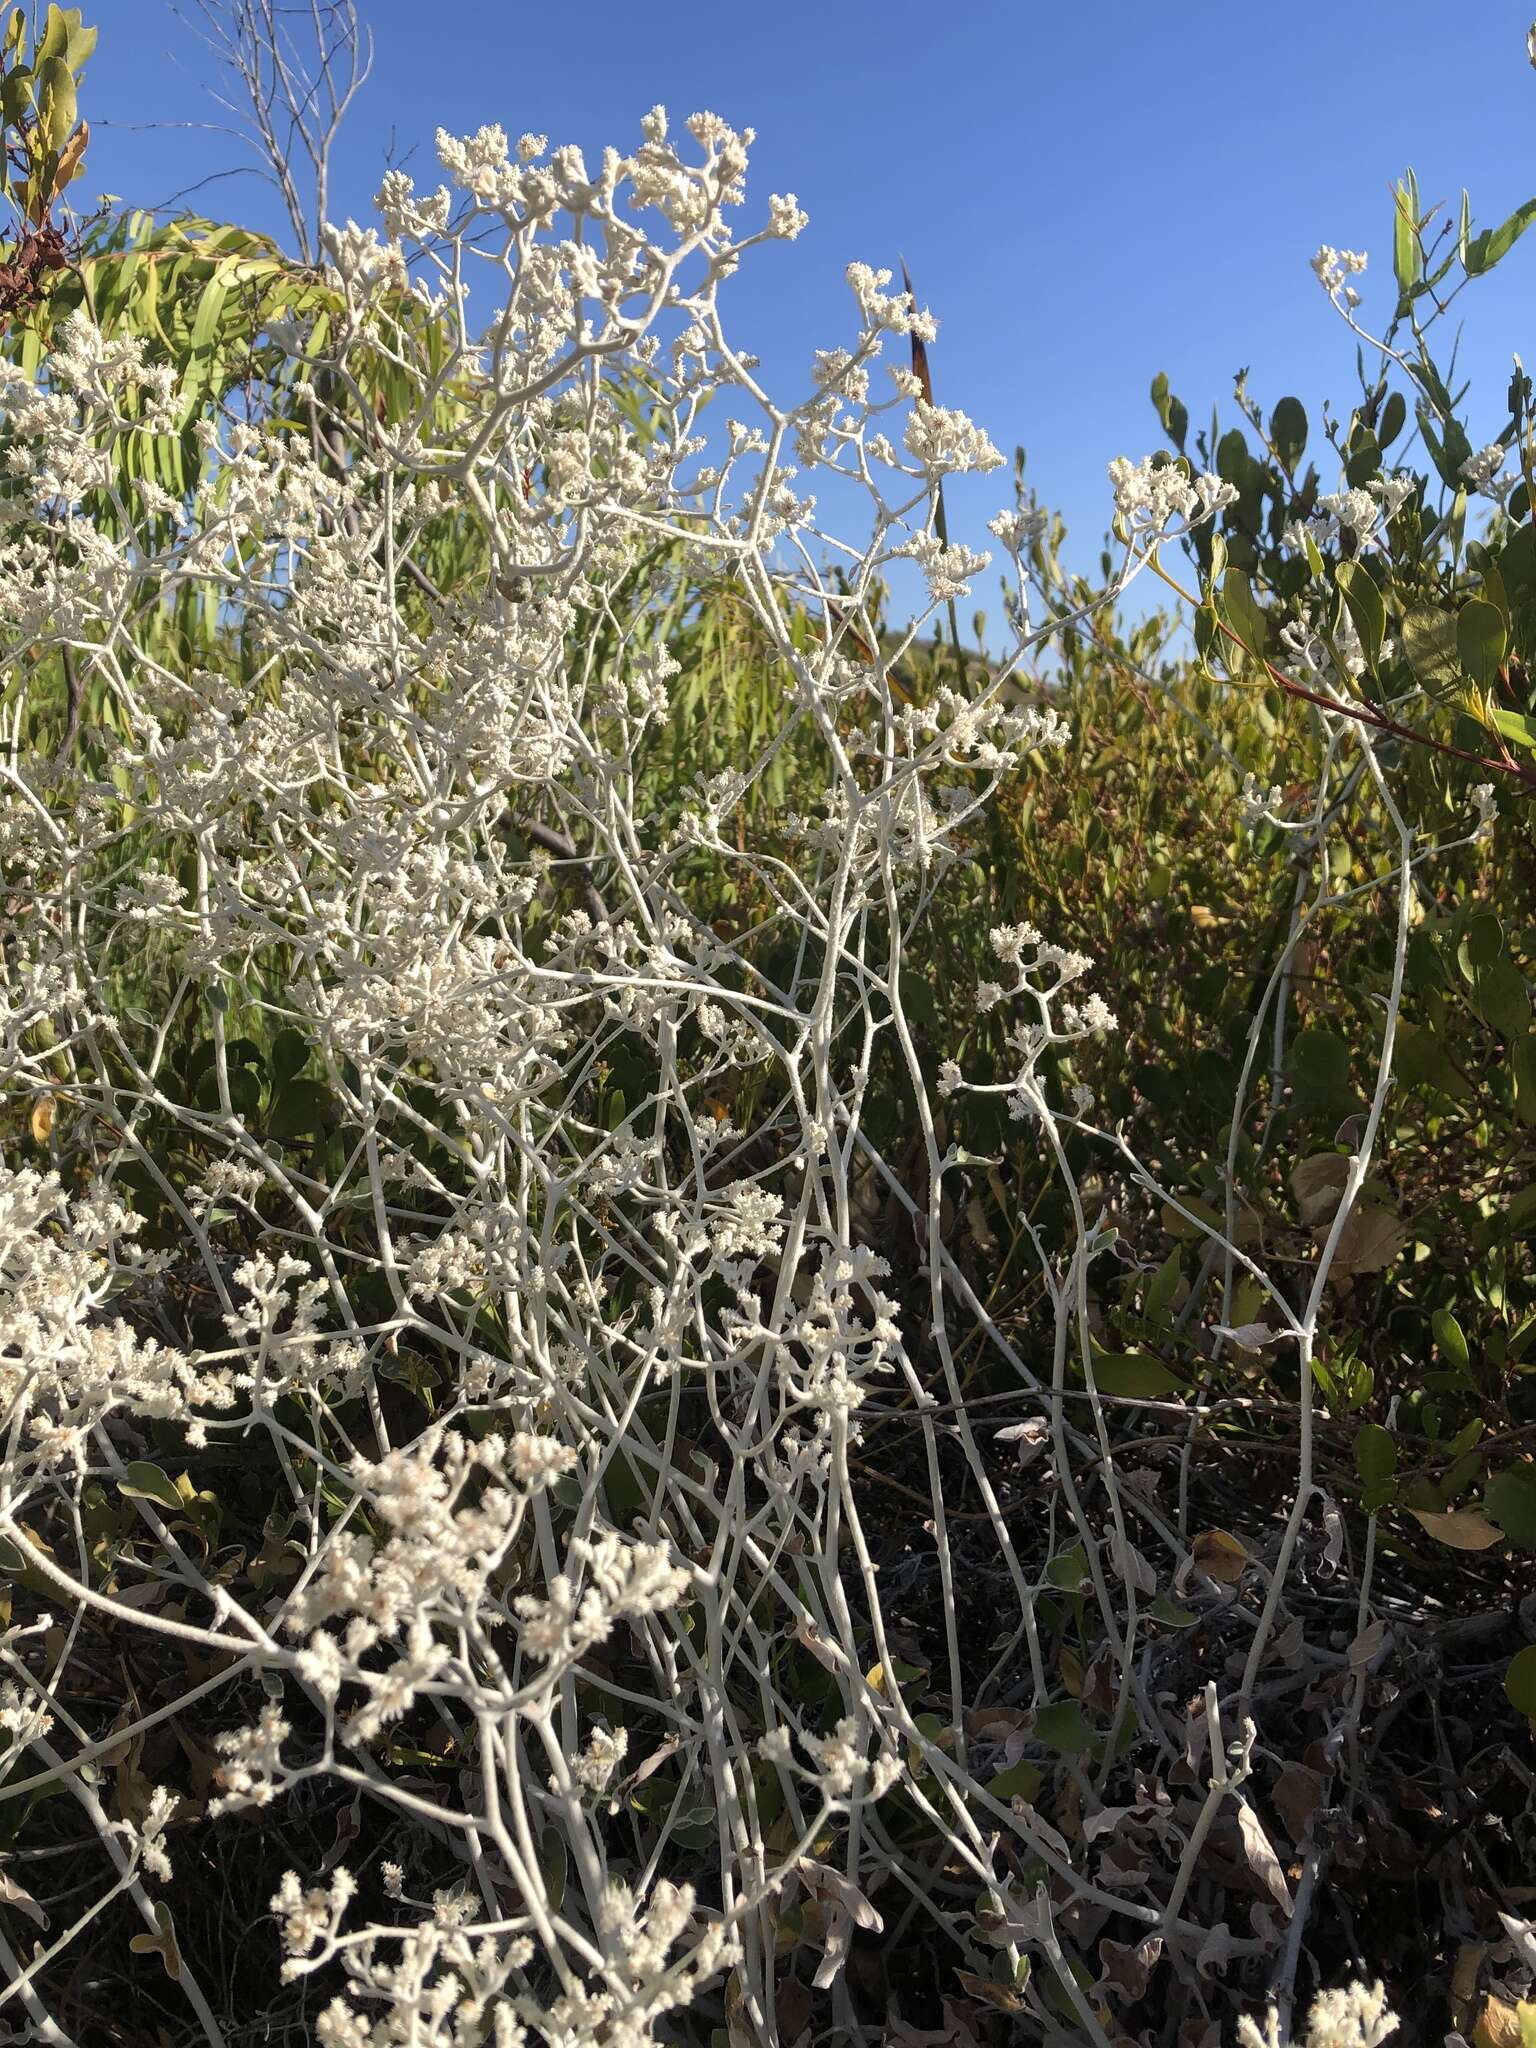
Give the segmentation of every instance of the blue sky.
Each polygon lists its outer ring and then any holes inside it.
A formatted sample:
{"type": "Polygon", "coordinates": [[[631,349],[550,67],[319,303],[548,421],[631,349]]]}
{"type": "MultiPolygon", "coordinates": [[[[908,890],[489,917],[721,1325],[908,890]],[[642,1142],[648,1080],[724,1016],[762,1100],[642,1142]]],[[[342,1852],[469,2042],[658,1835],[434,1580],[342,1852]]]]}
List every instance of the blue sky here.
{"type": "MultiPolygon", "coordinates": [[[[759,132],[751,177],[757,194],[793,189],[812,219],[799,243],[767,249],[732,285],[737,334],[761,355],[777,392],[797,396],[813,349],[846,340],[851,326],[845,263],[910,264],[916,289],[942,322],[932,361],[938,400],[970,411],[1006,451],[1024,443],[1035,487],[1069,519],[1079,559],[1092,560],[1108,515],[1107,459],[1146,453],[1160,438],[1146,390],[1161,368],[1199,423],[1217,400],[1230,420],[1231,374],[1244,364],[1265,403],[1294,390],[1316,420],[1323,395],[1346,405],[1353,390],[1353,343],[1306,267],[1320,241],[1371,251],[1365,315],[1390,302],[1390,181],[1412,163],[1424,197],[1456,204],[1468,185],[1477,224],[1494,224],[1536,191],[1536,77],[1524,48],[1535,0],[1168,0],[1156,9],[1122,0],[911,5],[904,0],[776,0],[772,7],[591,0],[579,8],[485,0],[360,0],[376,42],[375,71],[343,137],[333,211],[371,220],[370,198],[390,145],[433,185],[432,135],[440,124],[463,133],[489,120],[596,147],[635,140],[639,116],[658,99],[677,117],[704,106],[759,132]]],[[[239,158],[232,140],[201,128],[145,125],[213,121],[211,60],[162,0],[84,0],[102,35],[81,103],[95,130],[83,189],[151,204],[239,158]]],[[[1465,294],[1463,366],[1474,377],[1474,428],[1498,429],[1512,348],[1536,362],[1530,308],[1536,230],[1496,276],[1465,294]]],[[[276,228],[274,204],[254,180],[238,177],[197,193],[199,209],[276,228]]],[[[996,478],[975,485],[957,523],[966,531],[1007,495],[996,478]]]]}

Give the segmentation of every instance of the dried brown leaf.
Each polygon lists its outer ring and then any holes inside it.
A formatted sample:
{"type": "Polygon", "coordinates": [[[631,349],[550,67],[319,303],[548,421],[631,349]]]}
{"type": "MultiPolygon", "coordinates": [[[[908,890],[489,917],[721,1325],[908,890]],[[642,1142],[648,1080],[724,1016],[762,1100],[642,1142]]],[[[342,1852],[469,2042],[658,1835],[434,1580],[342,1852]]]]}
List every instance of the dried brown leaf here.
{"type": "Polygon", "coordinates": [[[1486,2001],[1472,2036],[1474,2048],[1520,2048],[1526,2037],[1525,2024],[1536,2021],[1536,2004],[1523,2001],[1516,2006],[1491,1995],[1486,2001]]]}
{"type": "Polygon", "coordinates": [[[1434,1540],[1454,1549],[1473,1552],[1489,1549],[1503,1541],[1502,1532],[1476,1510],[1449,1512],[1409,1509],[1415,1518],[1434,1540]]]}
{"type": "Polygon", "coordinates": [[[1281,1772],[1272,1790],[1271,1799],[1293,1843],[1299,1848],[1309,1837],[1312,1819],[1323,1802],[1327,1782],[1321,1774],[1301,1764],[1289,1763],[1281,1772]]]}
{"type": "Polygon", "coordinates": [[[1227,1530],[1217,1528],[1200,1533],[1195,1537],[1192,1548],[1193,1559],[1198,1569],[1217,1582],[1230,1585],[1238,1582],[1248,1565],[1249,1555],[1243,1544],[1227,1530]]]}
{"type": "Polygon", "coordinates": [[[1350,1164],[1347,1157],[1336,1152],[1313,1154],[1295,1163],[1289,1176],[1292,1193],[1297,1203],[1302,1223],[1310,1228],[1330,1221],[1338,1206],[1350,1164]]]}
{"type": "Polygon", "coordinates": [[[25,1887],[4,1872],[0,1872],[0,1903],[24,1914],[43,1930],[47,1930],[50,1924],[49,1916],[25,1887]]]}
{"type": "Polygon", "coordinates": [[[1251,1805],[1245,1800],[1240,1802],[1237,1816],[1239,1833],[1246,1862],[1251,1873],[1265,1888],[1277,1906],[1288,1916],[1292,1909],[1292,1898],[1277,1856],[1262,1823],[1251,1805]]]}
{"type": "Polygon", "coordinates": [[[1099,1994],[1107,1993],[1126,2002],[1135,2003],[1144,1996],[1151,1974],[1161,1957],[1163,1946],[1162,1937],[1150,1934],[1134,1946],[1118,1943],[1106,1936],[1099,1941],[1098,1954],[1102,1975],[1095,1991],[1099,1994]]]}
{"type": "Polygon", "coordinates": [[[1013,1987],[963,1970],[956,1970],[956,1978],[971,1995],[1005,2013],[1015,2014],[1027,2011],[1027,2003],[1021,1992],[1013,1987]]]}
{"type": "MultiPolygon", "coordinates": [[[[1335,1277],[1380,1271],[1391,1264],[1410,1240],[1412,1231],[1387,1210],[1370,1205],[1360,1205],[1351,1211],[1342,1228],[1336,1246],[1332,1270],[1335,1277]]],[[[1327,1233],[1320,1230],[1317,1234],[1321,1244],[1327,1233]]]]}
{"type": "Polygon", "coordinates": [[[775,1990],[775,2015],[781,2040],[792,2044],[809,2025],[814,2003],[812,1991],[799,1979],[790,1972],[778,1981],[775,1990]]]}

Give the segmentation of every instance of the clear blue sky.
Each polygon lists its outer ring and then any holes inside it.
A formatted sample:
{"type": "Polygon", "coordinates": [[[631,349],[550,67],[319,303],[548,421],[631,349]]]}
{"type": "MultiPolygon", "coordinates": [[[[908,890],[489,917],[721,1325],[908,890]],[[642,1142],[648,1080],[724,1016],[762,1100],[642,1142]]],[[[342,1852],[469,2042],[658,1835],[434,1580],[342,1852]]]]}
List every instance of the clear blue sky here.
{"type": "MultiPolygon", "coordinates": [[[[747,7],[738,0],[588,0],[581,6],[507,4],[509,0],[360,0],[376,41],[375,71],[344,137],[334,211],[371,221],[371,196],[391,141],[427,186],[436,183],[431,137],[440,124],[462,133],[491,120],[596,147],[634,142],[639,116],[658,100],[678,117],[703,106],[756,131],[754,190],[795,190],[812,221],[799,243],[767,249],[732,285],[738,336],[761,355],[780,393],[798,393],[811,352],[850,333],[846,262],[909,263],[917,291],[942,321],[932,362],[939,400],[972,412],[1006,451],[1024,443],[1034,484],[1069,517],[1080,558],[1091,558],[1107,519],[1106,460],[1145,453],[1160,438],[1146,388],[1160,368],[1200,422],[1243,364],[1265,402],[1295,390],[1315,418],[1322,396],[1349,401],[1354,346],[1306,266],[1320,241],[1371,251],[1366,315],[1390,301],[1390,180],[1411,162],[1425,198],[1455,203],[1468,185],[1476,223],[1492,225],[1536,192],[1536,78],[1524,51],[1535,0],[1169,0],[1155,8],[1125,0],[931,0],[783,0],[747,7]]],[[[84,0],[102,35],[81,102],[95,132],[83,189],[151,204],[238,157],[226,136],[137,124],[213,121],[207,55],[162,0],[84,0]]],[[[1465,294],[1466,364],[1483,399],[1473,424],[1497,431],[1512,348],[1535,364],[1536,229],[1498,275],[1465,294]]],[[[214,184],[195,196],[200,209],[277,227],[268,194],[243,177],[214,184]]],[[[977,486],[960,524],[1001,502],[995,477],[977,486]]]]}

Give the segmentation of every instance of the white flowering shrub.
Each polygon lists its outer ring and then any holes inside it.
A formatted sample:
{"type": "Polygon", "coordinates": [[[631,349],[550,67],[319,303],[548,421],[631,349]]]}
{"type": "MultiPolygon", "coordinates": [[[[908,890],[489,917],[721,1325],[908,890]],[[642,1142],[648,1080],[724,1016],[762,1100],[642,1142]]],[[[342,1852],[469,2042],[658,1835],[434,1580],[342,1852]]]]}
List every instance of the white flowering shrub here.
{"type": "MultiPolygon", "coordinates": [[[[676,141],[656,109],[635,152],[600,162],[494,129],[438,142],[447,183],[427,196],[393,173],[379,196],[385,230],[331,233],[324,320],[278,338],[294,366],[285,388],[195,417],[201,478],[182,500],[156,479],[153,448],[186,421],[171,370],[79,315],[4,402],[12,502],[0,586],[15,681],[6,701],[5,888],[28,903],[7,961],[3,1078],[38,1104],[68,1173],[12,1165],[3,1178],[6,1558],[50,1610],[13,1629],[12,1778],[77,1797],[151,1930],[184,1805],[163,1787],[106,1821],[91,1782],[102,1745],[55,1704],[63,1673],[94,1631],[202,1673],[187,1698],[218,1699],[209,1817],[352,1789],[393,1814],[403,1842],[364,1896],[347,1868],[277,1890],[285,1980],[324,1978],[320,2042],[639,2042],[727,1972],[747,2025],[774,2039],[774,1925],[797,1890],[820,1910],[826,1986],[875,1912],[861,1884],[907,1861],[880,1814],[898,1780],[977,1890],[1011,1891],[1002,1839],[1052,1858],[1051,1834],[977,1782],[967,1714],[1034,1632],[1024,1571],[1006,1656],[977,1661],[951,1626],[948,1730],[921,1727],[905,1701],[851,1471],[866,1401],[907,1404],[931,1444],[961,1395],[937,1202],[947,1166],[902,1006],[906,952],[978,806],[1061,722],[1018,687],[1032,634],[984,681],[905,705],[849,635],[879,578],[911,556],[941,606],[987,563],[933,531],[941,480],[999,463],[988,438],[882,351],[932,325],[881,273],[853,267],[853,345],[820,355],[807,399],[777,407],[722,323],[722,288],[746,255],[804,224],[793,198],[771,200],[765,228],[734,235],[750,140],[704,114],[676,141]],[[675,670],[653,558],[724,569],[770,643],[783,717],[767,749],[658,819],[637,794],[675,670]],[[900,1042],[930,1166],[923,1328],[905,1325],[860,1222],[861,1189],[889,1167],[863,1134],[872,1048],[900,1042]],[[97,767],[80,777],[28,751],[30,678],[64,650],[98,705],[97,767]],[[821,762],[822,806],[743,846],[732,823],[774,752],[795,742],[821,762]],[[259,1561],[220,1549],[225,1487],[238,1477],[272,1489],[269,1548],[259,1561]],[[208,665],[179,659],[160,629],[164,594],[190,589],[225,631],[208,665]],[[808,483],[819,469],[864,493],[867,530],[829,559],[808,483]],[[763,907],[750,947],[711,916],[733,870],[763,907]],[[441,590],[430,543],[447,507],[471,571],[441,590]],[[786,1644],[813,1658],[823,1697],[813,1714],[786,1679],[786,1644]],[[423,1786],[398,1761],[447,1739],[456,1768],[423,1786]],[[163,998],[151,1013],[121,994],[145,973],[163,998]],[[394,403],[357,407],[386,367],[394,403]],[[752,1079],[750,1121],[720,1106],[752,1079]],[[637,1796],[665,1760],[668,1802],[637,1796]]],[[[1017,1108],[1045,1114],[1039,1055],[1113,1024],[1080,959],[1024,927],[995,935],[1018,1025],[1017,1108]]],[[[1161,524],[1219,499],[1128,479],[1161,524]]],[[[218,1992],[175,1972],[208,2033],[218,1992]]],[[[962,1421],[963,1454],[986,1498],[989,1464],[962,1421]]],[[[180,1709],[129,1713],[118,1748],[180,1709]]],[[[1016,558],[1027,528],[1002,514],[997,539],[1016,558]]]]}
{"type": "MultiPolygon", "coordinates": [[[[1344,1523],[1318,1442],[1319,1386],[1342,1421],[1365,1404],[1340,1304],[1409,1243],[1380,1197],[1411,943],[1437,865],[1486,847],[1517,757],[1415,729],[1428,695],[1385,629],[1423,638],[1393,577],[1440,572],[1423,479],[1348,455],[1335,493],[1221,447],[1174,454],[1111,463],[1116,547],[1097,586],[1062,575],[1050,525],[1022,492],[990,522],[991,553],[948,536],[944,481],[1002,466],[985,432],[933,400],[930,316],[884,272],[852,266],[849,333],[781,403],[725,321],[732,275],[805,225],[792,195],[743,230],[749,133],[653,110],[630,154],[442,134],[438,189],[387,176],[376,230],[328,228],[316,275],[242,243],[162,348],[85,301],[0,394],[4,956],[0,1072],[19,1137],[0,1167],[0,1565],[7,1577],[0,1785],[22,1855],[72,1852],[68,1906],[0,1866],[0,2009],[37,2041],[95,2040],[77,1970],[117,1942],[158,1961],[170,2037],[232,2043],[260,2020],[331,2048],[805,2040],[1126,2042],[1158,1970],[1177,1979],[1181,2039],[1209,2048],[1273,1988],[1265,2043],[1288,2040],[1303,1926],[1362,1823],[1338,1758],[1357,1755],[1391,1610],[1372,1608],[1379,1515],[1456,1516],[1396,1488],[1361,1430],[1365,1561],[1345,1634],[1307,1661],[1344,1523]],[[1022,785],[1050,787],[1083,650],[1160,689],[1110,615],[1130,582],[1191,556],[1203,670],[1179,706],[1209,739],[1210,687],[1275,697],[1262,745],[1219,755],[1232,831],[1288,867],[1280,934],[1193,1180],[1123,1088],[1113,973],[1024,912],[984,918],[982,970],[935,991],[943,932],[1022,785]],[[1196,1444],[1218,1443],[1230,1360],[1265,1355],[1283,1389],[1285,1477],[1264,1529],[1216,1527],[1196,1444]],[[1295,985],[1366,900],[1376,949],[1358,1102],[1290,1061],[1295,985]],[[748,749],[681,784],[675,770],[705,603],[739,620],[764,723],[748,749]],[[970,659],[936,630],[986,570],[1004,574],[1009,645],[970,659]],[[1301,1228],[1255,1220],[1314,1111],[1340,1130],[1290,1172],[1301,1228]],[[994,1225],[1006,1219],[1032,1297],[1005,1315],[994,1225]],[[1456,769],[1426,830],[1414,740],[1456,769]],[[1299,777],[1263,751],[1298,705],[1307,747],[1299,777]],[[1325,1726],[1284,1721],[1298,1672],[1325,1726]],[[209,368],[243,290],[245,341],[209,368]],[[968,1028],[940,1044],[934,1021],[958,1000],[968,1028]]],[[[1386,2039],[1386,1994],[1352,1988],[1315,2004],[1313,2042],[1386,2039]]],[[[1439,422],[1452,477],[1527,520],[1500,445],[1464,455],[1439,422]]],[[[1314,268],[1353,325],[1364,258],[1325,247],[1314,268]]]]}

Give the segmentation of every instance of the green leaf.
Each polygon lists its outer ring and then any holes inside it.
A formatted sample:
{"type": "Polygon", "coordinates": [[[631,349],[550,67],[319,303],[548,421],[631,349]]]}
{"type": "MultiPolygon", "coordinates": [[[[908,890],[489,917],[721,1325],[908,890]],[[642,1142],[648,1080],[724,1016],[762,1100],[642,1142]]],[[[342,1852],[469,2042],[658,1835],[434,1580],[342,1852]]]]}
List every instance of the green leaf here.
{"type": "Polygon", "coordinates": [[[290,1081],[276,1096],[267,1120],[268,1134],[274,1138],[287,1139],[317,1135],[328,1129],[336,1119],[336,1105],[327,1088],[319,1082],[302,1078],[290,1081]]]}
{"type": "Polygon", "coordinates": [[[1516,1114],[1521,1122],[1528,1125],[1536,1124],[1536,1036],[1528,1034],[1515,1039],[1510,1049],[1510,1062],[1513,1076],[1516,1114]]]}
{"type": "MultiPolygon", "coordinates": [[[[231,1111],[247,1123],[259,1113],[262,1093],[261,1077],[252,1067],[235,1064],[231,1059],[228,1068],[228,1088],[231,1111]]],[[[217,1113],[221,1108],[217,1069],[210,1065],[199,1078],[194,1097],[196,1106],[217,1113]]]]}
{"type": "Polygon", "coordinates": [[[1434,1340],[1444,1360],[1460,1374],[1468,1374],[1470,1370],[1470,1353],[1465,1335],[1457,1318],[1447,1309],[1438,1309],[1432,1315],[1431,1324],[1434,1340]]]}
{"type": "Polygon", "coordinates": [[[1044,1746],[1064,1753],[1077,1753],[1090,1747],[1094,1739],[1093,1731],[1080,1706],[1074,1702],[1063,1702],[1039,1709],[1032,1732],[1033,1739],[1044,1746]]]}
{"type": "MultiPolygon", "coordinates": [[[[43,33],[38,43],[36,54],[39,64],[46,59],[63,59],[67,54],[71,24],[64,11],[51,1],[47,9],[43,33]]],[[[73,17],[73,25],[77,27],[80,21],[80,10],[69,10],[73,17]]]]}
{"type": "Polygon", "coordinates": [[[1168,1626],[1181,1629],[1193,1626],[1199,1618],[1197,1614],[1176,1602],[1166,1595],[1159,1594],[1150,1603],[1146,1611],[1148,1617],[1168,1626]]]}
{"type": "Polygon", "coordinates": [[[1515,1654],[1506,1672],[1504,1684],[1507,1696],[1518,1711],[1530,1718],[1536,1719],[1536,1644],[1528,1644],[1515,1654]]]}
{"type": "Polygon", "coordinates": [[[1393,390],[1388,396],[1384,405],[1377,431],[1378,445],[1384,449],[1389,446],[1401,432],[1406,421],[1407,407],[1402,391],[1393,390]]]}
{"type": "Polygon", "coordinates": [[[80,25],[80,9],[68,10],[71,20],[68,44],[64,54],[71,68],[77,75],[96,47],[98,39],[98,30],[94,27],[84,27],[80,25]]]}
{"type": "Polygon", "coordinates": [[[1458,964],[1465,980],[1470,984],[1475,981],[1479,970],[1489,967],[1502,956],[1504,941],[1503,923],[1495,911],[1479,911],[1470,917],[1458,949],[1458,964]]]}
{"type": "Polygon", "coordinates": [[[1499,666],[1504,657],[1507,641],[1504,621],[1496,606],[1482,598],[1473,598],[1464,606],[1457,619],[1457,648],[1462,670],[1485,692],[1491,689],[1499,666]]]}
{"type": "Polygon", "coordinates": [[[228,265],[216,270],[202,292],[192,326],[183,381],[184,402],[180,424],[185,428],[196,418],[206,400],[219,394],[216,388],[221,381],[221,360],[215,345],[230,284],[228,265]]]}
{"type": "Polygon", "coordinates": [[[1422,277],[1422,255],[1419,243],[1417,191],[1414,175],[1410,170],[1406,179],[1395,187],[1394,270],[1401,301],[1407,300],[1422,277]]]}
{"type": "Polygon", "coordinates": [[[1337,572],[1337,580],[1353,623],[1362,643],[1369,665],[1374,669],[1384,640],[1386,625],[1385,605],[1377,583],[1358,560],[1340,563],[1337,572]]]}
{"type": "Polygon", "coordinates": [[[1505,1469],[1491,1476],[1485,1488],[1484,1508],[1490,1519],[1497,1523],[1510,1543],[1520,1550],[1536,1551],[1536,1467],[1517,1466],[1505,1469]]]}
{"type": "Polygon", "coordinates": [[[1099,1354],[1092,1359],[1092,1374],[1094,1383],[1100,1393],[1114,1397],[1149,1399],[1172,1393],[1188,1392],[1186,1384],[1157,1359],[1147,1354],[1099,1354]]]}
{"type": "Polygon", "coordinates": [[[1160,371],[1152,380],[1151,397],[1162,427],[1178,450],[1183,452],[1188,430],[1188,413],[1181,401],[1171,393],[1166,374],[1160,371]]]}
{"type": "Polygon", "coordinates": [[[1410,609],[1403,617],[1402,641],[1404,652],[1417,680],[1430,692],[1446,690],[1459,683],[1462,671],[1457,645],[1457,621],[1455,615],[1438,607],[1421,606],[1410,609]]]}
{"type": "Polygon", "coordinates": [[[1306,448],[1309,426],[1307,415],[1302,403],[1296,397],[1286,396],[1277,403],[1271,419],[1271,439],[1281,461],[1287,469],[1294,470],[1306,448]]]}
{"type": "Polygon", "coordinates": [[[182,1497],[175,1484],[161,1468],[149,1461],[132,1461],[125,1466],[125,1476],[119,1483],[119,1491],[126,1497],[144,1499],[171,1512],[180,1512],[184,1505],[182,1497]]]}
{"type": "MultiPolygon", "coordinates": [[[[1221,583],[1220,611],[1230,629],[1241,643],[1245,651],[1261,662],[1265,652],[1267,621],[1265,613],[1255,600],[1248,577],[1239,569],[1227,569],[1221,583]]],[[[1235,650],[1228,641],[1222,648],[1223,661],[1230,667],[1234,665],[1235,650]]]]}
{"type": "Polygon", "coordinates": [[[1149,1283],[1144,1304],[1145,1315],[1152,1320],[1161,1319],[1170,1306],[1177,1291],[1182,1271],[1182,1258],[1179,1248],[1175,1247],[1149,1283]]]}
{"type": "Polygon", "coordinates": [[[1245,438],[1239,429],[1233,428],[1221,437],[1216,450],[1216,470],[1222,479],[1239,487],[1243,485],[1250,460],[1245,438]]]}
{"type": "Polygon", "coordinates": [[[1397,1445],[1391,1432],[1377,1423],[1365,1423],[1357,1433],[1354,1446],[1355,1461],[1362,1480],[1368,1485],[1377,1485],[1391,1478],[1396,1470],[1398,1458],[1397,1445]]]}
{"type": "Polygon", "coordinates": [[[1496,229],[1483,231],[1471,238],[1467,246],[1465,263],[1468,273],[1474,276],[1484,274],[1506,255],[1536,216],[1536,198],[1520,207],[1496,229]]]}
{"type": "Polygon", "coordinates": [[[1042,1772],[1035,1766],[1021,1760],[990,1779],[986,1788],[989,1794],[1000,1802],[1006,1804],[1016,1797],[1032,1806],[1037,1800],[1044,1782],[1042,1772]]]}
{"type": "Polygon", "coordinates": [[[300,1032],[286,1027],[275,1036],[270,1052],[269,1065],[274,1083],[280,1086],[292,1080],[308,1064],[311,1048],[310,1043],[300,1032]]]}
{"type": "Polygon", "coordinates": [[[1503,737],[1528,750],[1536,751],[1536,720],[1527,715],[1507,710],[1500,707],[1492,707],[1491,717],[1494,727],[1503,737]]]}
{"type": "Polygon", "coordinates": [[[1472,988],[1472,1001],[1483,1020],[1507,1039],[1521,1039],[1528,1029],[1530,1021],[1530,1004],[1523,977],[1507,956],[1500,956],[1496,961],[1478,969],[1472,988]]]}
{"type": "Polygon", "coordinates": [[[540,1839],[538,1861],[549,1911],[558,1913],[564,1896],[568,1872],[568,1859],[565,1841],[558,1829],[552,1826],[545,1828],[540,1839]]]}
{"type": "Polygon", "coordinates": [[[1089,1575],[1086,1548],[1080,1543],[1050,1558],[1046,1568],[1046,1577],[1049,1583],[1063,1591],[1076,1592],[1087,1582],[1089,1575]]]}
{"type": "Polygon", "coordinates": [[[1464,482],[1461,475],[1462,467],[1474,452],[1464,427],[1454,417],[1445,419],[1442,427],[1437,431],[1435,416],[1427,405],[1416,408],[1421,433],[1443,482],[1458,496],[1451,515],[1452,530],[1459,536],[1465,515],[1464,482]]]}
{"type": "Polygon", "coordinates": [[[35,96],[42,132],[49,151],[55,153],[62,149],[74,128],[77,115],[77,95],[75,79],[65,59],[59,56],[46,58],[38,67],[35,89],[35,96]]]}
{"type": "Polygon", "coordinates": [[[1340,1037],[1322,1028],[1308,1028],[1298,1033],[1292,1042],[1286,1065],[1293,1081],[1297,1106],[1308,1114],[1326,1114],[1336,1110],[1346,1115],[1356,1102],[1351,1082],[1349,1047],[1340,1037]]]}
{"type": "Polygon", "coordinates": [[[1409,1089],[1435,1089],[1455,1100],[1465,1100],[1474,1093],[1472,1086],[1452,1062],[1449,1052],[1442,1039],[1431,1029],[1404,1024],[1399,1029],[1395,1067],[1398,1080],[1409,1089]]]}
{"type": "Polygon", "coordinates": [[[1360,488],[1379,475],[1381,468],[1381,451],[1374,434],[1367,430],[1357,429],[1351,445],[1346,465],[1346,479],[1351,487],[1360,488]]]}
{"type": "Polygon", "coordinates": [[[1517,603],[1528,601],[1536,584],[1536,525],[1528,522],[1515,528],[1498,554],[1497,567],[1500,580],[1511,601],[1517,603]]]}

